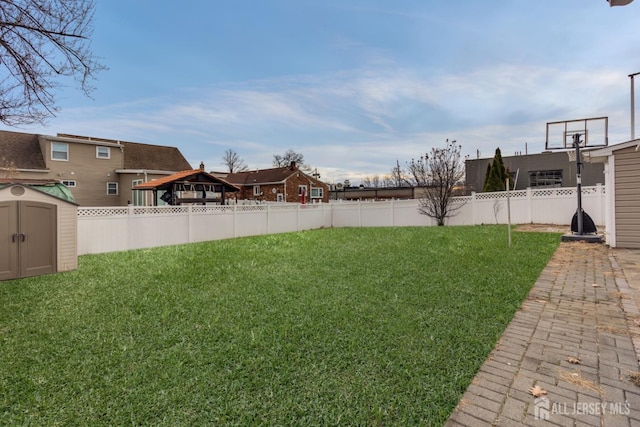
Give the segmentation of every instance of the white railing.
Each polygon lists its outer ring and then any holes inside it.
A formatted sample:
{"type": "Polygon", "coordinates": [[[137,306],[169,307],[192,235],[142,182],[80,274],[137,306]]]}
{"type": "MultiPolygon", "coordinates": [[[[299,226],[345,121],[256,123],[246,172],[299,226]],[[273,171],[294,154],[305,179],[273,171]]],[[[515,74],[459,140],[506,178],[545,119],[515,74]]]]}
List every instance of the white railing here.
{"type": "MultiPolygon", "coordinates": [[[[298,231],[318,228],[341,227],[428,226],[437,225],[434,220],[418,212],[418,200],[394,200],[382,202],[339,202],[327,204],[281,204],[206,206],[118,207],[78,208],[78,254],[99,253],[161,246],[246,236],[298,231]]],[[[511,223],[569,224],[577,206],[577,195],[575,187],[538,190],[529,189],[510,192],[511,223]]],[[[506,192],[496,193],[474,193],[470,196],[456,198],[454,202],[460,206],[459,214],[447,220],[448,225],[507,224],[507,201],[506,192]]],[[[583,187],[582,206],[597,225],[605,224],[605,186],[583,187]]]]}

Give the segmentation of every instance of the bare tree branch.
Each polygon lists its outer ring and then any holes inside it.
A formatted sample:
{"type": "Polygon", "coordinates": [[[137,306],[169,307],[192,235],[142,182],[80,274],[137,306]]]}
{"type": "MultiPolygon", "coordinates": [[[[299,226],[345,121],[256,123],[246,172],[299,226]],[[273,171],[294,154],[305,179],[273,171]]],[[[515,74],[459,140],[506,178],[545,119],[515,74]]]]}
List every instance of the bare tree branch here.
{"type": "Polygon", "coordinates": [[[424,156],[417,160],[413,160],[407,165],[416,186],[423,187],[423,193],[419,201],[419,212],[436,220],[439,226],[445,225],[445,219],[456,215],[464,203],[454,203],[453,197],[457,195],[459,187],[464,175],[464,167],[461,161],[461,147],[454,141],[446,140],[445,148],[432,148],[431,153],[424,156]]]}
{"type": "Polygon", "coordinates": [[[227,149],[222,159],[222,164],[228,168],[229,173],[234,173],[247,171],[248,167],[245,163],[243,159],[232,149],[227,149]]]}
{"type": "Polygon", "coordinates": [[[304,160],[304,155],[300,153],[295,152],[294,150],[290,148],[282,155],[275,154],[273,157],[273,167],[285,167],[290,166],[291,162],[295,162],[298,168],[302,168],[305,165],[304,160]]]}
{"type": "Polygon", "coordinates": [[[25,124],[42,123],[57,112],[53,89],[59,85],[58,78],[73,78],[85,95],[89,96],[94,88],[90,84],[97,72],[106,69],[90,51],[94,5],[92,0],[0,0],[0,122],[10,126],[25,124]]]}

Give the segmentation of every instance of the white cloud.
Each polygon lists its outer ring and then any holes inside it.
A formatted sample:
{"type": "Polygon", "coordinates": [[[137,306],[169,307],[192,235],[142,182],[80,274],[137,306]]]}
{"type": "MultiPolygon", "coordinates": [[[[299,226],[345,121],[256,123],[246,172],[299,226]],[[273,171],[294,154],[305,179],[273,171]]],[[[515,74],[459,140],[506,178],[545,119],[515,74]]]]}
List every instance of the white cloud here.
{"type": "Polygon", "coordinates": [[[398,159],[402,164],[449,139],[456,139],[463,147],[464,154],[490,156],[497,146],[507,155],[524,150],[527,142],[530,153],[544,149],[545,122],[610,114],[612,119],[611,132],[616,135],[629,134],[618,129],[628,123],[622,112],[628,103],[628,81],[616,71],[601,69],[590,71],[503,63],[480,67],[464,73],[433,73],[398,68],[368,69],[322,76],[305,76],[256,81],[198,89],[175,89],[171,95],[87,109],[66,109],[55,122],[55,131],[177,146],[194,165],[203,159],[215,169],[225,148],[234,148],[253,167],[269,167],[273,155],[291,148],[304,154],[307,161],[318,168],[323,176],[330,180],[387,174],[398,159]]]}

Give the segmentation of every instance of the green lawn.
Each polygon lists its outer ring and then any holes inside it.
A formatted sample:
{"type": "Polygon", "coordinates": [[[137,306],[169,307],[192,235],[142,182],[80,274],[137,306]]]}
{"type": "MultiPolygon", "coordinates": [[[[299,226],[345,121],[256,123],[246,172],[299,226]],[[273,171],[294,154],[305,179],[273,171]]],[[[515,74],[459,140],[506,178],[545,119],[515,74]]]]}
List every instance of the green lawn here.
{"type": "Polygon", "coordinates": [[[506,226],[332,229],[238,239],[81,257],[79,271],[0,283],[0,425],[139,425],[442,425],[560,242],[557,234],[513,233],[513,248],[508,249],[506,226]]]}

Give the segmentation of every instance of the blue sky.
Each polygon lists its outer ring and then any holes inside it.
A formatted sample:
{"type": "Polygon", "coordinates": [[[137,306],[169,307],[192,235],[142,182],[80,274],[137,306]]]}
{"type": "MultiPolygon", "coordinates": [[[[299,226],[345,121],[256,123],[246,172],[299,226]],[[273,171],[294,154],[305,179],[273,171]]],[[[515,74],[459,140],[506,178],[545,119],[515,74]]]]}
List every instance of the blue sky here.
{"type": "Polygon", "coordinates": [[[335,182],[387,175],[398,160],[403,164],[452,138],[461,144],[464,155],[490,157],[498,146],[506,156],[518,151],[541,152],[544,148],[546,122],[608,115],[610,144],[628,140],[630,132],[629,74],[640,71],[640,0],[623,7],[610,8],[605,0],[499,0],[487,3],[474,0],[209,0],[96,0],[92,50],[109,69],[99,74],[92,100],[85,97],[68,82],[57,91],[60,113],[44,126],[25,127],[17,130],[50,134],[65,133],[177,146],[194,168],[203,160],[208,170],[222,170],[221,157],[227,148],[235,149],[251,168],[271,167],[272,157],[291,148],[303,154],[307,163],[317,168],[324,180],[335,182]]]}

